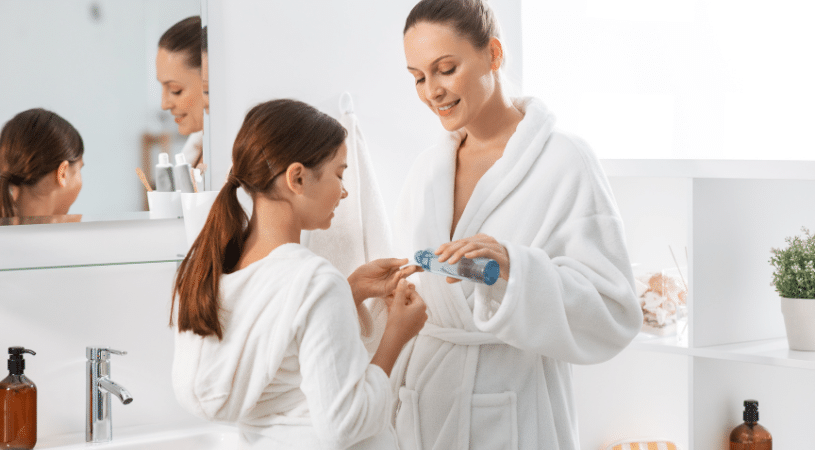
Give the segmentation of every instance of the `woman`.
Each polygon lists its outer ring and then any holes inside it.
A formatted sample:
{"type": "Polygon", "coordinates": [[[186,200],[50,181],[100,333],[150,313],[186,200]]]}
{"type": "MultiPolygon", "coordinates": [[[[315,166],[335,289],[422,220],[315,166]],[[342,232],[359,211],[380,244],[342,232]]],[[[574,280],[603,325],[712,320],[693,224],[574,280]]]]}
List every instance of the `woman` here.
{"type": "Polygon", "coordinates": [[[303,103],[291,100],[275,100],[255,106],[247,115],[235,141],[231,173],[213,205],[203,229],[180,266],[175,285],[177,331],[173,375],[176,396],[184,407],[205,419],[238,423],[244,448],[305,449],[398,449],[387,411],[392,404],[388,376],[403,345],[419,331],[427,317],[423,301],[403,278],[413,271],[398,269],[407,259],[382,259],[363,265],[345,280],[335,267],[300,244],[300,232],[305,229],[328,229],[337,204],[348,195],[341,182],[346,163],[345,130],[337,121],[303,103]],[[372,359],[363,345],[356,311],[365,299],[392,295],[383,337],[372,359]],[[248,222],[236,195],[239,186],[253,198],[253,212],[248,222]]]}
{"type": "Polygon", "coordinates": [[[554,118],[538,98],[510,99],[500,73],[505,54],[496,20],[487,3],[480,0],[422,0],[409,13],[404,30],[404,49],[409,73],[413,74],[419,99],[434,112],[450,135],[418,157],[407,178],[396,212],[396,234],[406,255],[431,246],[441,261],[456,263],[460,258],[489,257],[500,263],[500,278],[492,287],[426,273],[416,275],[416,288],[428,305],[428,322],[410,347],[405,349],[392,376],[399,395],[394,419],[401,449],[579,449],[570,365],[605,362],[624,348],[638,332],[642,320],[624,240],[623,228],[608,183],[595,156],[583,140],[553,129],[554,118]]]}
{"type": "Polygon", "coordinates": [[[189,136],[182,151],[191,166],[204,171],[202,147],[203,143],[203,122],[205,103],[202,82],[202,34],[200,17],[193,16],[176,23],[161,36],[156,61],[157,80],[162,84],[162,98],[161,109],[170,111],[178,125],[178,133],[189,136]]]}
{"type": "Polygon", "coordinates": [[[71,124],[56,113],[38,108],[22,111],[6,123],[0,133],[0,218],[66,215],[82,188],[81,170],[84,164],[83,159],[84,148],[81,136],[71,124]]]}

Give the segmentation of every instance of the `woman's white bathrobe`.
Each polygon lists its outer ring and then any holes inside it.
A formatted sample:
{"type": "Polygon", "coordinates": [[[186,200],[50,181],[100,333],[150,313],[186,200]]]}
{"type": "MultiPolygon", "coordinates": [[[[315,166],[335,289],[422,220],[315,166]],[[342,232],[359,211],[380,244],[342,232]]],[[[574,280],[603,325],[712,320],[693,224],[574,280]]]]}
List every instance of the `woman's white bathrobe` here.
{"type": "MultiPolygon", "coordinates": [[[[640,328],[642,319],[624,239],[623,226],[606,179],[595,156],[583,141],[553,129],[554,118],[540,100],[528,98],[515,101],[525,114],[499,160],[480,178],[456,227],[452,241],[482,233],[492,236],[507,248],[510,261],[509,281],[500,280],[491,287],[466,281],[450,285],[440,276],[424,272],[414,276],[418,291],[428,305],[429,320],[422,332],[403,352],[391,376],[398,396],[394,419],[401,450],[465,449],[579,450],[576,415],[571,380],[571,364],[591,364],[608,360],[628,345],[640,328]]],[[[454,131],[442,143],[423,152],[413,164],[397,207],[395,236],[402,255],[450,241],[456,154],[462,135],[454,131]]]]}
{"type": "Polygon", "coordinates": [[[388,377],[380,367],[369,364],[369,356],[360,338],[360,327],[348,281],[326,260],[299,244],[284,244],[262,259],[239,271],[222,276],[220,292],[223,341],[214,336],[203,338],[191,332],[176,333],[173,384],[177,399],[184,408],[205,419],[238,424],[246,441],[243,447],[278,449],[345,449],[397,449],[394,432],[388,420],[392,399],[388,377]]]}

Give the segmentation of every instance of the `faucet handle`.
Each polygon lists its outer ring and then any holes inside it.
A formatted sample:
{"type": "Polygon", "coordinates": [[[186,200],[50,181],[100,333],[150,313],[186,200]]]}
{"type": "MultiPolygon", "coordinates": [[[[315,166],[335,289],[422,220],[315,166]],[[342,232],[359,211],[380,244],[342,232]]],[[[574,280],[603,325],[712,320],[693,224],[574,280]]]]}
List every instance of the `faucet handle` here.
{"type": "Polygon", "coordinates": [[[116,350],[103,347],[86,347],[86,355],[88,360],[107,361],[111,353],[112,354],[121,355],[125,355],[128,353],[125,351],[116,350]]]}

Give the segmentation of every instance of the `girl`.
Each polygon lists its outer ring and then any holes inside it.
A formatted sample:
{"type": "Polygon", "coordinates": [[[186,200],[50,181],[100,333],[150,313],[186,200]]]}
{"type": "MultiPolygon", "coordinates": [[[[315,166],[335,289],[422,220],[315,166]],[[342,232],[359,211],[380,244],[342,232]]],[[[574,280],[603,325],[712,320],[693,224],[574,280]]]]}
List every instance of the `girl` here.
{"type": "Polygon", "coordinates": [[[303,103],[290,100],[274,100],[250,109],[236,139],[230,176],[215,201],[203,229],[180,266],[173,295],[177,296],[176,345],[173,369],[174,388],[181,404],[196,415],[212,420],[238,423],[245,448],[346,448],[397,449],[387,410],[391,404],[388,376],[402,346],[419,331],[427,317],[422,299],[401,278],[411,273],[398,270],[407,259],[384,259],[361,266],[346,281],[337,269],[299,243],[300,231],[329,228],[334,209],[347,194],[341,183],[346,163],[345,130],[336,120],[303,103]],[[391,293],[388,322],[381,343],[371,361],[360,337],[360,328],[354,305],[370,297],[385,297],[391,293]],[[239,185],[253,198],[253,212],[248,222],[235,193],[239,185]]]}
{"type": "Polygon", "coordinates": [[[66,215],[78,196],[82,186],[81,170],[84,164],[83,159],[84,148],[81,136],[71,124],[56,113],[38,108],[22,111],[6,123],[0,133],[0,218],[66,215]]]}
{"type": "Polygon", "coordinates": [[[199,16],[192,16],[175,24],[162,35],[159,41],[156,62],[157,79],[162,84],[162,94],[161,109],[170,111],[178,125],[178,133],[189,136],[182,151],[191,166],[205,170],[202,153],[204,118],[204,109],[208,107],[208,99],[204,99],[202,76],[202,37],[201,20],[199,16]]]}
{"type": "Polygon", "coordinates": [[[532,97],[509,99],[500,71],[505,59],[497,21],[485,0],[422,0],[411,10],[404,28],[404,52],[418,95],[450,133],[442,142],[420,154],[410,171],[396,213],[396,234],[407,252],[432,246],[441,261],[456,263],[463,257],[489,257],[499,262],[501,279],[490,287],[421,273],[415,287],[427,302],[430,319],[411,347],[404,351],[392,378],[399,392],[395,426],[401,449],[579,449],[576,414],[572,391],[571,364],[599,363],[616,355],[635,337],[642,323],[621,222],[607,181],[594,154],[583,140],[553,129],[554,118],[541,101],[532,97]]]}

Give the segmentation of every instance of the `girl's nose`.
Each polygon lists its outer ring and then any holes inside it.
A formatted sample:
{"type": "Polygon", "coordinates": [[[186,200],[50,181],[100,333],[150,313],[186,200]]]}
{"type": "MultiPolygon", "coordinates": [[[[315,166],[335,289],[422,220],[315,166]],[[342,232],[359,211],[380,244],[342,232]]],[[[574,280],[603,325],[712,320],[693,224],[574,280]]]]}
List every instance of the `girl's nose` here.
{"type": "Polygon", "coordinates": [[[341,199],[343,199],[347,197],[348,195],[348,193],[344,186],[342,186],[342,192],[341,199]]]}
{"type": "Polygon", "coordinates": [[[162,89],[161,105],[161,109],[163,110],[167,110],[171,108],[172,106],[170,101],[169,96],[165,88],[163,91],[162,89]]]}
{"type": "Polygon", "coordinates": [[[428,77],[425,84],[425,95],[428,100],[439,98],[443,94],[444,90],[442,86],[439,83],[428,77]]]}

